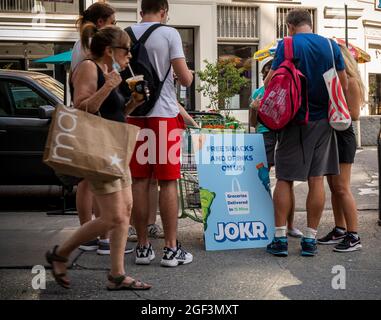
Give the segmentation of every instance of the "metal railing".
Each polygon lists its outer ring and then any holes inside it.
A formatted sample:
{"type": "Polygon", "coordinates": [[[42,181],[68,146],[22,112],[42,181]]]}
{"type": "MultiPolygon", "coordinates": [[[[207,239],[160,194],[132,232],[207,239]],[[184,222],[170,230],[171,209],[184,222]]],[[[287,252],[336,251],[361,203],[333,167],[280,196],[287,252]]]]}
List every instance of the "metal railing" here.
{"type": "MultiPolygon", "coordinates": [[[[277,8],[277,18],[276,25],[277,35],[277,39],[282,39],[287,36],[288,36],[288,31],[286,22],[286,18],[289,11],[290,11],[295,8],[286,8],[280,7],[282,8],[277,8]]],[[[313,32],[315,32],[315,23],[316,9],[310,8],[306,8],[306,10],[310,13],[312,18],[313,32]]]]}
{"type": "Polygon", "coordinates": [[[218,5],[217,10],[217,20],[218,26],[217,30],[219,39],[230,39],[234,40],[247,39],[258,39],[258,24],[257,26],[258,18],[258,8],[256,7],[245,6],[235,5],[218,5]]]}
{"type": "Polygon", "coordinates": [[[35,4],[35,0],[1,0],[0,3],[0,11],[5,12],[31,12],[35,4]]]}
{"type": "Polygon", "coordinates": [[[25,13],[40,12],[43,8],[46,13],[52,13],[75,14],[79,14],[79,2],[83,0],[71,0],[56,2],[49,1],[29,0],[0,0],[0,12],[17,13],[25,13]]]}

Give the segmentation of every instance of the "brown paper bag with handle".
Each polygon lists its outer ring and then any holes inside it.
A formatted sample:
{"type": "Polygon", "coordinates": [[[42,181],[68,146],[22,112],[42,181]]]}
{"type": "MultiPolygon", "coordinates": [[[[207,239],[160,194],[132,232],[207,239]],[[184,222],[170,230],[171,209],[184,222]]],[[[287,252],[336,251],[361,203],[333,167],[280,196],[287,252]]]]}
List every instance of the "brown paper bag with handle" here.
{"type": "Polygon", "coordinates": [[[74,108],[62,105],[58,105],[53,115],[44,152],[43,161],[58,173],[77,177],[90,178],[103,181],[109,181],[121,178],[127,174],[129,165],[136,143],[138,133],[140,128],[136,126],[124,123],[108,120],[96,115],[74,108]]]}

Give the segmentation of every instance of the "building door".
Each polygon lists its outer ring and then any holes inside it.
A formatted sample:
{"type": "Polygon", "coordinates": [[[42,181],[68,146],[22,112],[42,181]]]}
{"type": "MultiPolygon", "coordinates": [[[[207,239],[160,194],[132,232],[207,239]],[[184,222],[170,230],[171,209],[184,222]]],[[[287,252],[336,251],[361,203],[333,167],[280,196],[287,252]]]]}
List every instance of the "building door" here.
{"type": "MultiPolygon", "coordinates": [[[[195,67],[194,46],[194,28],[177,28],[180,34],[183,43],[183,47],[186,61],[189,69],[194,71],[195,67]]],[[[177,83],[176,84],[176,90],[177,100],[182,104],[183,104],[186,110],[195,110],[195,80],[190,87],[184,87],[177,83]]]]}
{"type": "Polygon", "coordinates": [[[381,74],[369,74],[369,114],[372,115],[381,115],[381,74]]]}

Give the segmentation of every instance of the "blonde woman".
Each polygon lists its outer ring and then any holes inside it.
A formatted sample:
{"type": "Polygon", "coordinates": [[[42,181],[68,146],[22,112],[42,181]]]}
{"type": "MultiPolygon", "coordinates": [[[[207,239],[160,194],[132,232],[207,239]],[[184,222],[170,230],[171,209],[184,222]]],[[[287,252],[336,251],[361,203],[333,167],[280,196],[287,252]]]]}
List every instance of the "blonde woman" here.
{"type": "MultiPolygon", "coordinates": [[[[358,220],[356,203],[351,191],[350,185],[351,169],[354,161],[356,150],[356,141],[353,126],[344,131],[336,131],[338,145],[340,168],[340,175],[327,177],[332,195],[332,205],[335,222],[335,228],[324,237],[318,240],[318,244],[336,244],[333,250],[336,252],[349,252],[358,250],[362,248],[361,242],[358,233],[358,220]]],[[[345,69],[348,79],[348,88],[344,92],[345,96],[350,112],[352,120],[355,121],[359,119],[360,109],[364,102],[364,88],[356,62],[347,48],[343,45],[339,45],[345,64],[345,69]]]]}

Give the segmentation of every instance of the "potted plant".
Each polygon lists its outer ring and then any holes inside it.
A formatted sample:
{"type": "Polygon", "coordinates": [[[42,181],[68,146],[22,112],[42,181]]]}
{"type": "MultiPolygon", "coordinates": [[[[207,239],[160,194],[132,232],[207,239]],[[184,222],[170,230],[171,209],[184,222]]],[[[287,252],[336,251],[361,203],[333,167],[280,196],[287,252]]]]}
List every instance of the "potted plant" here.
{"type": "MultiPolygon", "coordinates": [[[[225,110],[227,119],[224,121],[229,125],[226,127],[219,123],[217,129],[223,129],[223,127],[227,129],[236,129],[240,126],[237,120],[230,116],[230,106],[232,97],[240,93],[241,89],[249,84],[249,80],[243,76],[245,68],[241,67],[237,67],[239,63],[238,59],[225,59],[227,60],[222,60],[212,63],[207,60],[203,60],[206,64],[204,69],[196,73],[200,79],[201,83],[196,89],[205,97],[209,98],[210,103],[208,107],[211,112],[220,112],[220,110],[225,110]]],[[[213,124],[206,124],[209,129],[213,129],[213,124]]]]}

